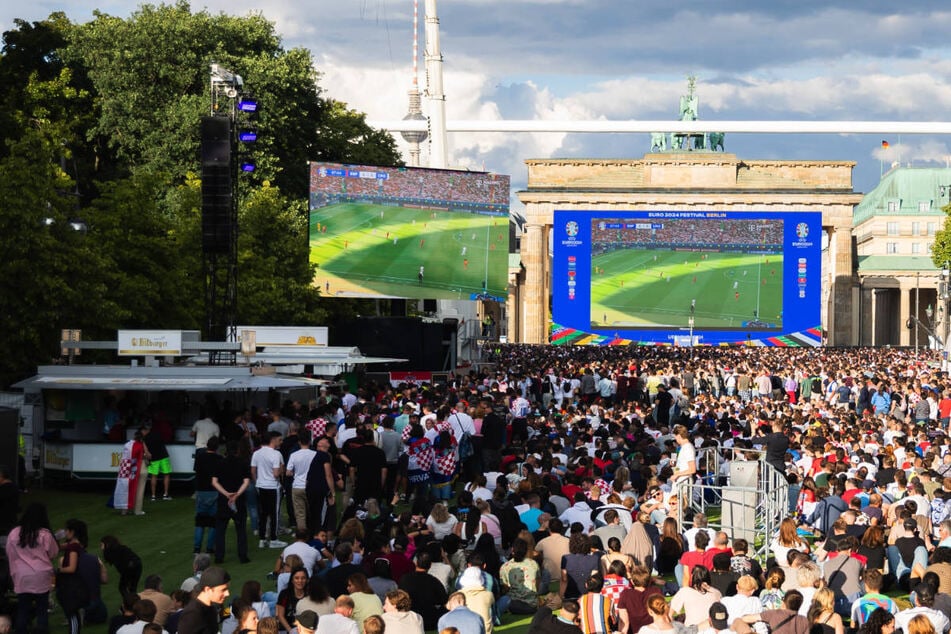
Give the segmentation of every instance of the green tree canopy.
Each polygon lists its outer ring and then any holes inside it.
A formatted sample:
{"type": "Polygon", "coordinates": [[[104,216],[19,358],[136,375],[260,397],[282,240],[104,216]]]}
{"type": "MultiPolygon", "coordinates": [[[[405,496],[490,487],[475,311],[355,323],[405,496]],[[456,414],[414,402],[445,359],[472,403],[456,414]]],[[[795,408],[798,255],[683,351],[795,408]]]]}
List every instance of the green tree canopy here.
{"type": "Polygon", "coordinates": [[[242,17],[192,10],[187,2],[142,6],[126,19],[97,12],[92,20],[78,25],[59,12],[40,22],[16,21],[16,28],[4,33],[0,67],[0,123],[3,127],[0,149],[0,242],[7,264],[0,283],[0,313],[9,327],[0,332],[0,384],[16,379],[58,354],[60,328],[82,328],[85,338],[111,337],[118,328],[149,327],[193,329],[203,324],[203,276],[200,234],[199,121],[210,112],[210,63],[218,63],[243,76],[246,91],[259,102],[258,141],[249,151],[259,169],[239,180],[239,322],[266,324],[328,323],[339,313],[349,314],[360,305],[323,298],[311,284],[313,270],[307,259],[308,160],[324,160],[392,166],[401,164],[393,137],[368,126],[363,115],[322,94],[311,52],[301,48],[285,49],[273,26],[261,13],[242,17]],[[74,232],[69,221],[82,218],[89,231],[74,232]]]}

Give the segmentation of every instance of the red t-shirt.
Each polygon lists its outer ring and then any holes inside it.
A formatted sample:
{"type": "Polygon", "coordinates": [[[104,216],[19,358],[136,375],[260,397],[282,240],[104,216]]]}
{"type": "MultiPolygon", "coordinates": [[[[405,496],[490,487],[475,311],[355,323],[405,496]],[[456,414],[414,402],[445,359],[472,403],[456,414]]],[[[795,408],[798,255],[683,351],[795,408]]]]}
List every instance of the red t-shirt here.
{"type": "Polygon", "coordinates": [[[680,559],[680,562],[683,567],[683,578],[686,585],[690,577],[690,571],[692,567],[699,565],[705,565],[704,560],[707,551],[690,550],[683,553],[680,559]]]}

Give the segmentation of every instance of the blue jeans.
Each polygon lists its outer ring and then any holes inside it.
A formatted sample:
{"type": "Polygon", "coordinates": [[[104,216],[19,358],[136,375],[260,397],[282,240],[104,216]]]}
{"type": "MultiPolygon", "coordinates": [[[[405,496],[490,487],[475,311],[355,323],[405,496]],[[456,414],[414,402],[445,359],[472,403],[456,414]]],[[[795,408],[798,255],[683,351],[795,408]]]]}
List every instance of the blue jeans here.
{"type": "Polygon", "coordinates": [[[213,552],[215,542],[215,517],[217,510],[218,491],[213,490],[209,491],[196,491],[195,522],[193,546],[196,552],[201,551],[207,533],[207,541],[206,552],[213,552]]]}
{"type": "Polygon", "coordinates": [[[257,534],[258,524],[257,492],[256,488],[253,484],[248,486],[245,492],[245,498],[248,516],[250,520],[250,525],[255,534],[257,534]]]}
{"type": "Polygon", "coordinates": [[[896,546],[892,545],[887,547],[886,552],[889,564],[889,569],[895,576],[896,580],[900,580],[905,575],[910,573],[914,564],[920,564],[923,568],[928,566],[928,556],[926,548],[922,546],[917,547],[914,552],[912,566],[907,566],[902,560],[900,553],[896,546]]]}

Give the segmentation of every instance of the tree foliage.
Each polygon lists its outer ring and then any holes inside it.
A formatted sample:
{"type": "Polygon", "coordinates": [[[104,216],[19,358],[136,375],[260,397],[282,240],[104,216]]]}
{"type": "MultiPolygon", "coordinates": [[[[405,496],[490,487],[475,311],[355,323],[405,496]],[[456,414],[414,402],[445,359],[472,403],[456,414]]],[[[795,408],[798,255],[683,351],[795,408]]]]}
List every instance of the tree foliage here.
{"type": "Polygon", "coordinates": [[[3,128],[0,150],[0,243],[7,264],[0,282],[0,312],[7,328],[0,332],[0,384],[20,378],[35,365],[58,355],[60,328],[82,328],[85,338],[111,338],[119,328],[195,329],[204,323],[199,146],[199,120],[210,111],[209,64],[216,62],[243,76],[246,91],[259,102],[258,143],[247,151],[259,168],[239,181],[238,321],[265,325],[328,323],[337,314],[349,314],[361,304],[320,298],[307,257],[308,160],[324,160],[383,165],[399,165],[395,142],[388,134],[369,128],[363,115],[322,94],[311,52],[298,48],[285,50],[271,23],[261,14],[239,17],[192,10],[187,2],[142,6],[127,19],[97,12],[91,21],[78,25],[59,12],[40,22],[17,21],[15,29],[4,33],[0,69],[0,124],[3,128]],[[70,221],[82,218],[89,231],[72,231],[70,221]]]}
{"type": "Polygon", "coordinates": [[[947,263],[951,262],[951,203],[942,208],[946,216],[943,229],[936,231],[935,238],[932,248],[932,260],[935,266],[940,269],[946,268],[947,263]]]}

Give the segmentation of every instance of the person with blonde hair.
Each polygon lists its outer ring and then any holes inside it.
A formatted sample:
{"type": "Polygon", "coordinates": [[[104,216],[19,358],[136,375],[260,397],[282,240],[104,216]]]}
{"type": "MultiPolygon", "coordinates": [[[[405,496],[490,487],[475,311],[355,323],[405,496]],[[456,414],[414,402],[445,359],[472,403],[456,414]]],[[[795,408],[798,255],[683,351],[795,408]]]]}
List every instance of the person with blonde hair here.
{"type": "Polygon", "coordinates": [[[925,615],[919,615],[912,618],[909,622],[906,634],[936,634],[936,629],[930,620],[925,615]]]}
{"type": "Polygon", "coordinates": [[[835,612],[835,592],[827,587],[822,587],[816,591],[807,615],[812,631],[823,634],[844,634],[845,628],[841,616],[835,612]]]}
{"type": "Polygon", "coordinates": [[[816,563],[810,561],[801,565],[797,570],[797,590],[802,594],[802,604],[799,609],[799,614],[803,616],[808,616],[808,612],[822,576],[821,570],[816,563]]]}
{"type": "Polygon", "coordinates": [[[373,615],[366,618],[363,622],[362,626],[363,634],[383,634],[385,630],[385,624],[381,616],[377,615],[373,615]]]}
{"type": "Polygon", "coordinates": [[[442,502],[438,502],[433,507],[429,516],[426,520],[426,524],[432,532],[434,540],[441,540],[453,532],[454,527],[458,523],[458,519],[453,515],[449,513],[448,507],[442,502]]]}
{"type": "Polygon", "coordinates": [[[744,575],[739,577],[736,583],[736,594],[731,596],[725,596],[720,601],[726,608],[728,612],[728,622],[731,623],[737,619],[750,614],[759,614],[763,609],[763,605],[758,597],[753,595],[758,589],[758,583],[755,578],[749,575],[744,575]]]}

